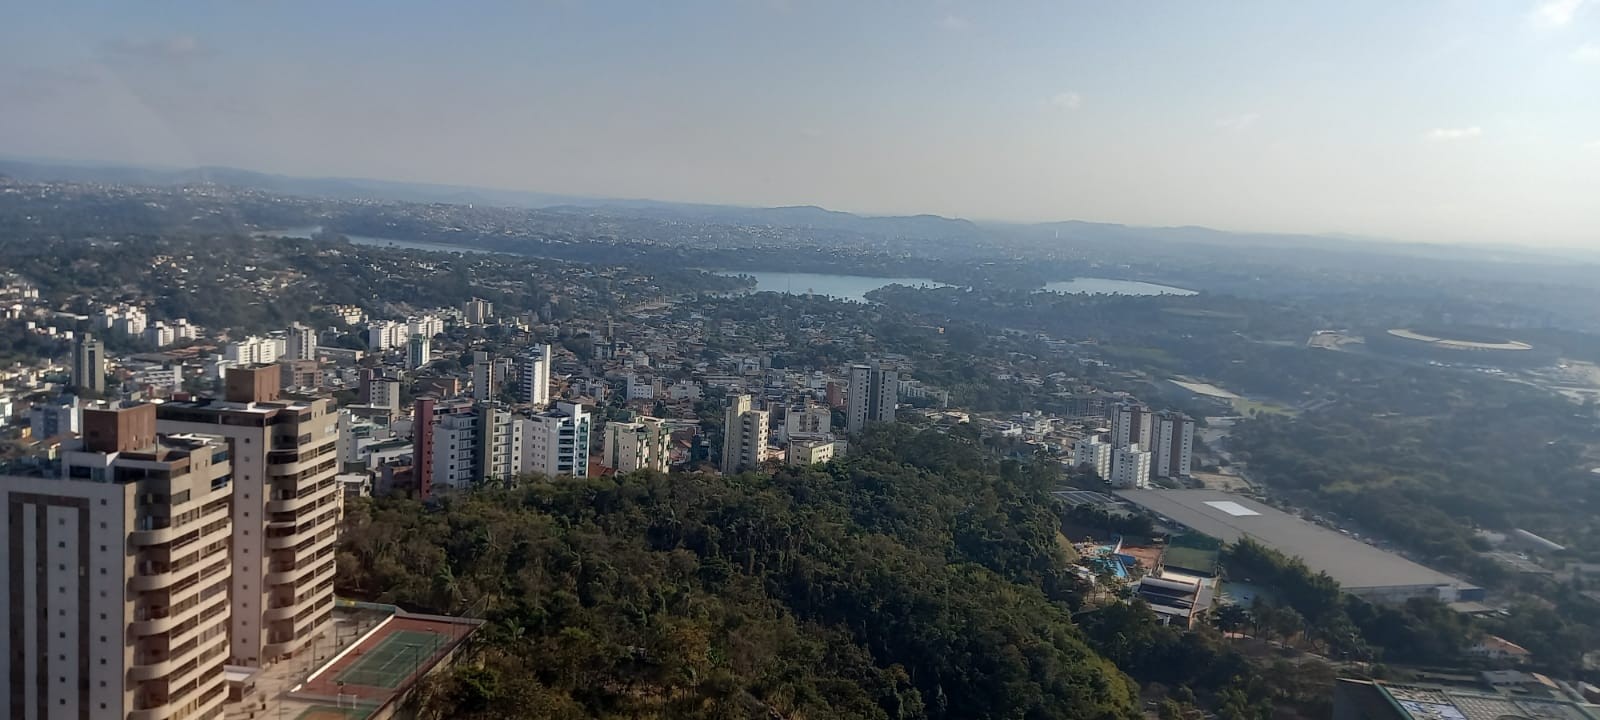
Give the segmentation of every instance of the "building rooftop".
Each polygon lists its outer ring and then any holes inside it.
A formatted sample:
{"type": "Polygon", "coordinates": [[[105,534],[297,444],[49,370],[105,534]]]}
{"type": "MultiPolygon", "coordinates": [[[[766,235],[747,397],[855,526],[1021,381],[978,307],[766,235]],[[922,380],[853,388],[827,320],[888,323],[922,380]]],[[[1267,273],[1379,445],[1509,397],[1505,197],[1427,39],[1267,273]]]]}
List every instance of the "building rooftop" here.
{"type": "Polygon", "coordinates": [[[1326,572],[1347,591],[1357,593],[1366,589],[1391,587],[1434,586],[1474,587],[1461,580],[1341,534],[1304,521],[1292,515],[1239,495],[1214,490],[1121,490],[1116,494],[1132,503],[1198,532],[1228,542],[1249,537],[1288,556],[1299,557],[1314,571],[1326,572]]]}
{"type": "Polygon", "coordinates": [[[1402,720],[1513,720],[1525,718],[1532,720],[1597,720],[1597,706],[1559,698],[1539,697],[1521,697],[1482,691],[1435,686],[1389,684],[1381,682],[1341,680],[1342,690],[1359,689],[1372,699],[1390,706],[1390,716],[1402,720]]]}

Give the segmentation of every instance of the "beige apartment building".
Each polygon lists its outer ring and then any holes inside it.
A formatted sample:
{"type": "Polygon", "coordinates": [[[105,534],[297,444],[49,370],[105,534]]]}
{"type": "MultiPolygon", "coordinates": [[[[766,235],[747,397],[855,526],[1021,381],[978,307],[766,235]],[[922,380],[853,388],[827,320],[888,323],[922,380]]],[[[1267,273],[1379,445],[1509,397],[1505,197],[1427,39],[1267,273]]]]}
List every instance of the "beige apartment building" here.
{"type": "Polygon", "coordinates": [[[0,594],[0,613],[8,622],[0,668],[4,677],[6,717],[28,720],[55,718],[150,720],[221,717],[227,691],[223,668],[229,657],[231,466],[227,441],[211,434],[157,434],[156,407],[147,405],[123,409],[85,408],[81,446],[63,453],[59,477],[0,477],[0,495],[7,505],[0,526],[5,538],[4,565],[7,592],[0,594]]]}
{"type": "Polygon", "coordinates": [[[280,397],[278,365],[228,369],[223,399],[164,403],[158,406],[158,428],[164,433],[204,433],[225,438],[232,461],[232,598],[229,664],[255,667],[296,653],[330,629],[334,600],[335,543],[339,513],[337,413],[331,398],[293,399],[280,397]]]}

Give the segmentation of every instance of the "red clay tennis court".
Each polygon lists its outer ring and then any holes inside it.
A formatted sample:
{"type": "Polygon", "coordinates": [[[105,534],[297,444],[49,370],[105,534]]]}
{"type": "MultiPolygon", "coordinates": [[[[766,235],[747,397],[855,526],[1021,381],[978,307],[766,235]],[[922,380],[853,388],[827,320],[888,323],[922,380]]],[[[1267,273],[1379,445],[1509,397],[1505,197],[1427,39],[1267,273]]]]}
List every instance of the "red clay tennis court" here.
{"type": "Polygon", "coordinates": [[[353,705],[376,707],[406,690],[451,651],[475,629],[475,625],[457,620],[427,616],[396,615],[381,624],[344,653],[319,669],[302,685],[294,690],[293,695],[334,699],[330,707],[316,707],[306,710],[310,715],[302,720],[331,720],[365,716],[350,714],[353,705]]]}

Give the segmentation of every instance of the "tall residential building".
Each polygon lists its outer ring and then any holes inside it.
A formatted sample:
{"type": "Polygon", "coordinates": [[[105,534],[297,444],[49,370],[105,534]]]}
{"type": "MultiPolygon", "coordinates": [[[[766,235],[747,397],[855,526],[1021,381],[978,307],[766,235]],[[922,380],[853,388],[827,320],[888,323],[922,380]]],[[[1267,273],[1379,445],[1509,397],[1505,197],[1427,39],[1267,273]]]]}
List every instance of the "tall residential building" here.
{"type": "Polygon", "coordinates": [[[275,363],[284,352],[287,341],[279,338],[268,338],[249,336],[242,340],[230,343],[224,347],[222,355],[224,360],[237,365],[253,365],[275,363]]]}
{"type": "Polygon", "coordinates": [[[872,422],[894,422],[898,397],[898,376],[894,370],[883,369],[878,363],[851,365],[846,400],[847,431],[857,434],[872,422]]]}
{"type": "Polygon", "coordinates": [[[408,341],[406,365],[407,369],[417,369],[427,365],[431,358],[431,337],[423,334],[413,334],[408,341]]]}
{"type": "Polygon", "coordinates": [[[294,323],[289,328],[287,332],[285,352],[286,359],[293,360],[315,360],[318,343],[317,334],[313,328],[305,326],[299,323],[294,323]]]}
{"type": "Polygon", "coordinates": [[[745,469],[758,467],[763,460],[769,433],[769,413],[753,409],[752,398],[748,393],[730,397],[724,420],[721,470],[725,474],[731,475],[745,469]]]}
{"type": "Polygon", "coordinates": [[[1112,417],[1112,445],[1117,448],[1124,448],[1137,444],[1149,448],[1154,446],[1155,416],[1146,406],[1130,403],[1123,403],[1113,408],[1112,417]]]}
{"type": "Polygon", "coordinates": [[[444,321],[438,317],[432,314],[408,318],[407,323],[409,334],[413,336],[421,335],[430,339],[444,332],[444,321]]]}
{"type": "Polygon", "coordinates": [[[410,327],[407,323],[384,320],[376,320],[368,323],[368,350],[379,352],[394,348],[404,347],[410,336],[410,327]]]}
{"type": "Polygon", "coordinates": [[[480,401],[492,400],[496,394],[495,372],[493,362],[489,353],[482,351],[474,351],[472,366],[472,399],[480,401]]]}
{"type": "Polygon", "coordinates": [[[86,409],[82,445],[63,454],[59,477],[0,477],[0,494],[9,510],[0,517],[0,532],[8,539],[3,559],[9,593],[0,593],[0,614],[10,619],[10,631],[3,656],[6,717],[23,719],[72,718],[220,718],[228,692],[224,668],[229,656],[230,603],[231,469],[226,440],[208,435],[158,435],[155,405],[121,409],[86,409]]]}
{"type": "Polygon", "coordinates": [[[1127,447],[1114,449],[1112,453],[1111,474],[1107,479],[1114,488],[1147,488],[1150,483],[1151,453],[1145,450],[1138,443],[1127,447]]]}
{"type": "Polygon", "coordinates": [[[82,410],[77,399],[69,395],[63,395],[53,399],[37,402],[29,410],[29,419],[32,437],[37,440],[80,432],[82,410]]]}
{"type": "Polygon", "coordinates": [[[550,477],[565,475],[587,478],[592,417],[581,405],[558,401],[554,408],[522,419],[523,435],[522,468],[524,472],[537,473],[550,477]]]}
{"type": "MultiPolygon", "coordinates": [[[[468,398],[457,398],[442,400],[432,396],[421,396],[414,401],[412,438],[413,450],[412,467],[420,498],[426,499],[432,495],[436,483],[451,480],[450,478],[438,479],[435,474],[436,469],[448,470],[451,462],[461,465],[461,456],[455,455],[458,459],[453,461],[446,457],[461,451],[460,442],[456,442],[457,447],[450,447],[450,442],[440,443],[437,439],[441,432],[441,425],[446,418],[461,415],[476,415],[476,403],[468,398]]],[[[469,448],[467,460],[477,457],[469,448]]],[[[462,421],[452,421],[452,427],[459,428],[462,421]]]]}
{"type": "Polygon", "coordinates": [[[480,325],[487,324],[493,315],[493,304],[480,298],[474,298],[464,304],[463,311],[464,318],[467,323],[480,325]]]}
{"type": "Polygon", "coordinates": [[[641,416],[630,422],[611,422],[606,424],[601,464],[622,473],[648,469],[663,473],[668,471],[670,431],[663,420],[653,417],[641,416]]]}
{"type": "Polygon", "coordinates": [[[157,407],[158,429],[165,433],[213,434],[226,438],[232,463],[232,618],[230,664],[256,667],[305,649],[314,638],[332,630],[334,549],[339,513],[337,412],[331,399],[281,400],[277,365],[227,370],[224,399],[165,403],[157,407]]]}
{"type": "Polygon", "coordinates": [[[1105,442],[1098,436],[1091,435],[1080,439],[1075,442],[1073,460],[1075,466],[1089,465],[1102,480],[1110,481],[1112,475],[1112,461],[1113,449],[1111,444],[1105,442]]]}
{"type": "Polygon", "coordinates": [[[1174,412],[1164,412],[1157,415],[1155,423],[1155,441],[1152,449],[1154,460],[1152,471],[1155,477],[1172,478],[1186,478],[1192,475],[1192,452],[1195,427],[1195,421],[1187,416],[1174,412]]]}
{"type": "Polygon", "coordinates": [[[545,343],[533,347],[528,355],[523,358],[519,369],[520,377],[519,388],[522,402],[533,404],[537,407],[543,407],[549,404],[550,386],[551,347],[545,343]]]}
{"type": "Polygon", "coordinates": [[[74,346],[71,381],[75,388],[92,391],[96,393],[104,393],[106,389],[106,365],[103,344],[97,339],[86,333],[79,338],[74,346]]]}
{"type": "Polygon", "coordinates": [[[525,443],[522,434],[525,429],[519,418],[496,403],[481,403],[479,410],[478,460],[484,479],[504,480],[513,478],[523,473],[522,452],[525,443]]]}
{"type": "Polygon", "coordinates": [[[819,439],[832,433],[832,412],[829,408],[815,405],[808,401],[802,405],[788,407],[785,411],[780,442],[787,442],[794,439],[819,439]]]}
{"type": "Polygon", "coordinates": [[[314,389],[320,387],[322,380],[321,363],[313,358],[308,360],[279,360],[281,368],[280,385],[283,389],[293,388],[303,388],[314,389]]]}

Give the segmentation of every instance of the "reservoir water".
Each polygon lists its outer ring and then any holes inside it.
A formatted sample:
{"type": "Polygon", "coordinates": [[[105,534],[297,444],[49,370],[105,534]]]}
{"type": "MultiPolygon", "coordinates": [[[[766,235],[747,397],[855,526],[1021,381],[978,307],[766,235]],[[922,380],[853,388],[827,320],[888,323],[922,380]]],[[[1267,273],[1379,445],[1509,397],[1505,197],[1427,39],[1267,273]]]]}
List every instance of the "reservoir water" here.
{"type": "Polygon", "coordinates": [[[865,293],[894,284],[916,287],[945,287],[949,285],[926,278],[863,276],[831,274],[751,271],[716,271],[716,274],[727,276],[749,276],[755,279],[757,292],[768,291],[800,295],[807,294],[821,295],[848,301],[866,302],[865,293]]]}
{"type": "Polygon", "coordinates": [[[1088,277],[1079,277],[1068,281],[1054,282],[1045,285],[1043,290],[1066,294],[1111,294],[1144,296],[1159,295],[1177,295],[1184,296],[1198,294],[1193,290],[1144,282],[1088,277]]]}
{"type": "MultiPolygon", "coordinates": [[[[494,251],[464,246],[402,240],[369,236],[347,235],[348,240],[353,244],[437,252],[483,253],[488,254],[494,251]]],[[[311,226],[276,230],[261,231],[253,234],[257,237],[280,237],[309,239],[323,229],[319,226],[311,226]]]]}

